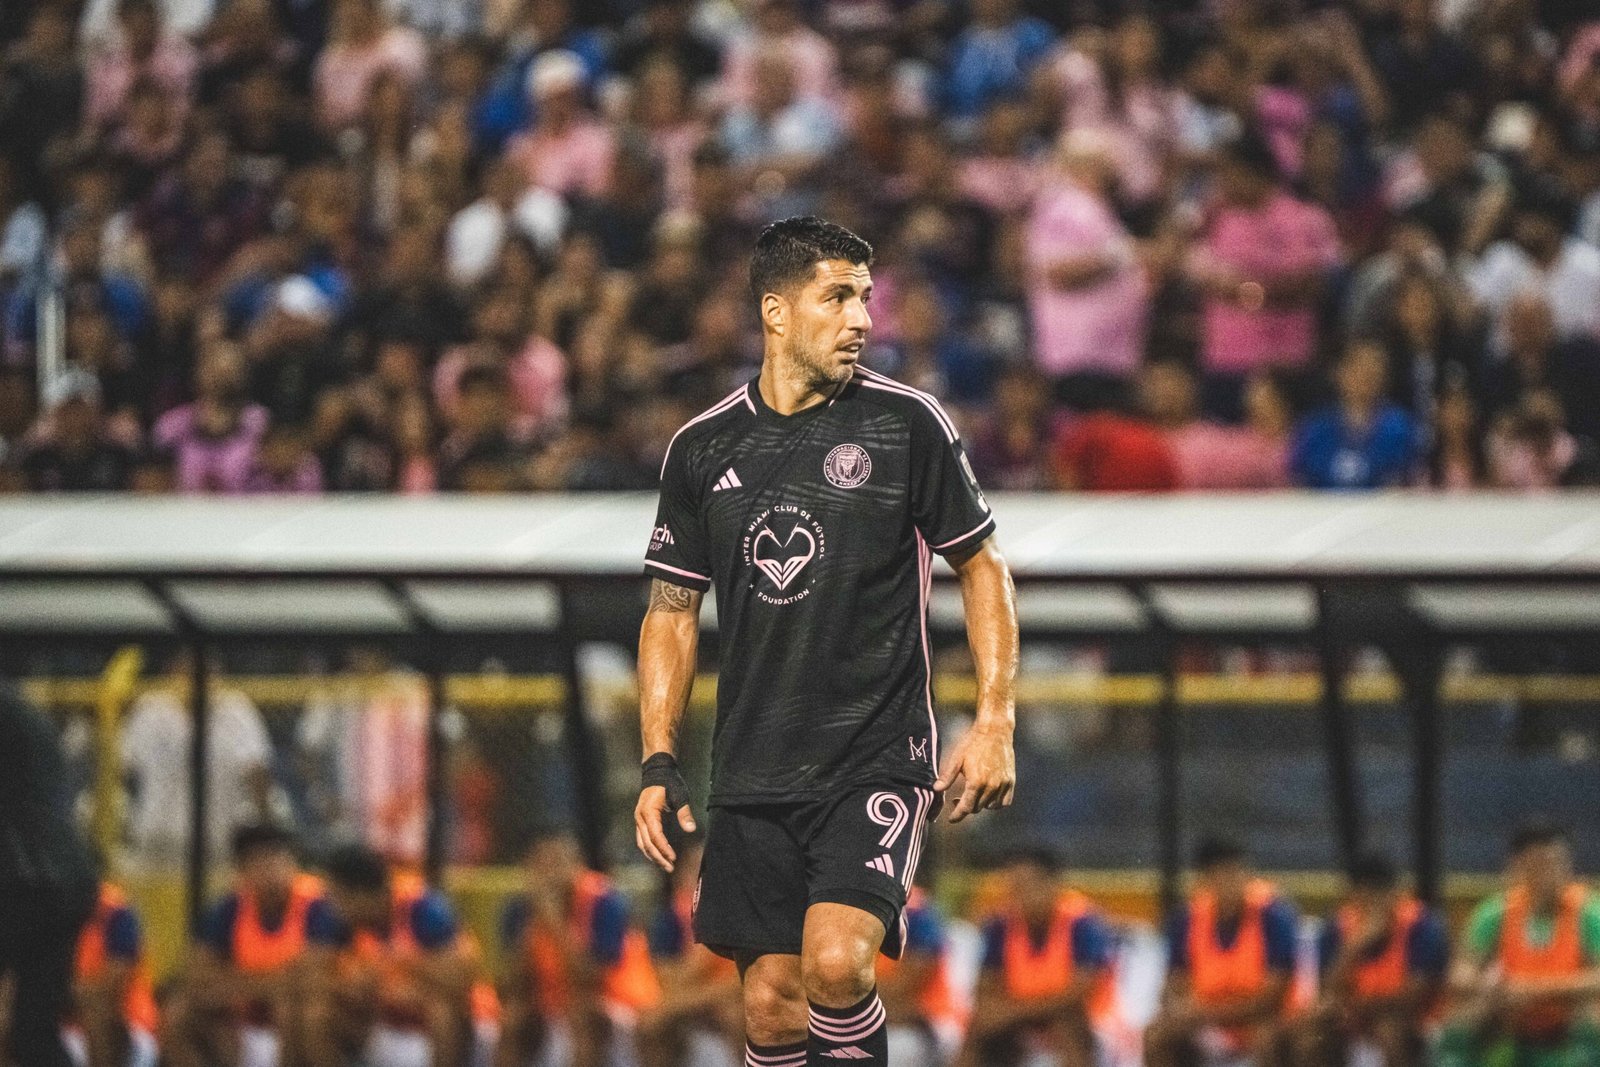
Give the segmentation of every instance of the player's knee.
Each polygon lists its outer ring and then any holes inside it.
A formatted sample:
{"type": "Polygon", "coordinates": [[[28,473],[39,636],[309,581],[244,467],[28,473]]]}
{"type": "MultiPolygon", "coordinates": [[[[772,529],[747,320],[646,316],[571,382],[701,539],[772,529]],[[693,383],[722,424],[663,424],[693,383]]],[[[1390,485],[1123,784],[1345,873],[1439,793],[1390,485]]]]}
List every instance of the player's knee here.
{"type": "Polygon", "coordinates": [[[829,938],[814,946],[808,945],[802,961],[802,972],[806,996],[812,1002],[832,1007],[847,1007],[858,1002],[872,990],[876,980],[873,957],[866,946],[851,938],[829,938]]]}
{"type": "Polygon", "coordinates": [[[782,1045],[804,1039],[807,1027],[807,1009],[804,990],[798,983],[759,977],[752,974],[746,977],[744,993],[745,1028],[751,1040],[761,1045],[782,1045]]]}

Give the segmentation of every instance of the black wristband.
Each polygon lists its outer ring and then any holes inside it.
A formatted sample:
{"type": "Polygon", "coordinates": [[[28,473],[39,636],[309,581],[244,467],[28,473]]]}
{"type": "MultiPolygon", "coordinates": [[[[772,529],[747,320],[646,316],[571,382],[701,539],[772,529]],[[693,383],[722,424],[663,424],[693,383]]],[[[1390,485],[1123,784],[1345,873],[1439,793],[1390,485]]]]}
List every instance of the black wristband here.
{"type": "Polygon", "coordinates": [[[668,809],[675,813],[690,802],[690,797],[688,788],[679,770],[675,756],[666,752],[657,752],[645,759],[641,767],[642,789],[659,786],[665,789],[668,809]]]}

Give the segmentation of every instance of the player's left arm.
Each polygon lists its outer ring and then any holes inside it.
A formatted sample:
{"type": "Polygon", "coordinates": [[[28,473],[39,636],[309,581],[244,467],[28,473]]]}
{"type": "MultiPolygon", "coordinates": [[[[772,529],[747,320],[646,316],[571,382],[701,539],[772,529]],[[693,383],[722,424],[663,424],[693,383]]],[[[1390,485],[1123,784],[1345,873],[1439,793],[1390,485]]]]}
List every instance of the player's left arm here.
{"type": "Polygon", "coordinates": [[[948,558],[960,581],[967,632],[977,675],[977,714],[973,726],[952,751],[933,788],[941,793],[962,778],[966,786],[952,813],[950,822],[957,822],[978,811],[1011,805],[1016,784],[1013,739],[1015,720],[1015,682],[1020,652],[1014,581],[992,534],[969,552],[948,558]]]}

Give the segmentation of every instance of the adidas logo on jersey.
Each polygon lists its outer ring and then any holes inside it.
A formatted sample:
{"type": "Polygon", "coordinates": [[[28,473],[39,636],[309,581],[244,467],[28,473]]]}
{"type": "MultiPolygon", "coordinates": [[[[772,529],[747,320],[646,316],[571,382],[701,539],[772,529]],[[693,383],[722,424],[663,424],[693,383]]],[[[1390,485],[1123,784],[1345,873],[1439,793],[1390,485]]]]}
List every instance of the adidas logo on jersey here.
{"type": "Polygon", "coordinates": [[[870,1054],[856,1046],[847,1046],[845,1047],[831,1050],[821,1053],[822,1057],[841,1060],[860,1060],[872,1058],[870,1054]]]}
{"type": "Polygon", "coordinates": [[[890,854],[885,853],[875,859],[866,862],[865,866],[885,874],[891,878],[895,877],[894,863],[890,854]]]}
{"type": "Polygon", "coordinates": [[[713,487],[713,492],[742,487],[742,483],[731,466],[713,487]]]}

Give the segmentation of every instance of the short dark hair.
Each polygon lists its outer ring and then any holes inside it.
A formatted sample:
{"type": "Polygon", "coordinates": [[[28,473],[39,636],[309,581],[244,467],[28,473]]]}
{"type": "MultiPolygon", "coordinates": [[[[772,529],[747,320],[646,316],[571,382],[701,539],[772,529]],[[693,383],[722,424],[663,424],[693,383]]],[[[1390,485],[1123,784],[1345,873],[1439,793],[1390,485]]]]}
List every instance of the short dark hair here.
{"type": "Polygon", "coordinates": [[[341,888],[350,890],[379,892],[387,890],[389,885],[389,872],[383,857],[364,845],[347,845],[336,849],[329,855],[325,864],[325,870],[332,883],[341,888]]]}
{"type": "Polygon", "coordinates": [[[751,295],[759,302],[767,293],[782,292],[809,279],[816,265],[827,260],[842,260],[856,265],[871,266],[874,251],[868,242],[843,227],[811,215],[783,219],[767,226],[758,237],[751,260],[749,282],[751,295]]]}
{"type": "Polygon", "coordinates": [[[1242,863],[1247,858],[1247,850],[1238,840],[1222,835],[1212,834],[1203,837],[1194,850],[1193,859],[1194,866],[1198,871],[1207,872],[1226,865],[1242,863]]]}
{"type": "Polygon", "coordinates": [[[1509,842],[1509,852],[1512,857],[1519,857],[1529,849],[1569,841],[1566,829],[1549,818],[1540,816],[1528,820],[1519,825],[1513,833],[1509,842]]]}
{"type": "Polygon", "coordinates": [[[1039,842],[1030,842],[1006,849],[1001,855],[1001,862],[1006,866],[1031,866],[1053,876],[1061,872],[1063,865],[1062,858],[1058,851],[1049,845],[1039,842]]]}
{"type": "Polygon", "coordinates": [[[1359,888],[1380,891],[1393,890],[1399,883],[1399,869],[1393,858],[1386,853],[1377,851],[1370,851],[1357,856],[1351,866],[1350,875],[1352,884],[1359,888]]]}
{"type": "Polygon", "coordinates": [[[1268,140],[1257,130],[1248,127],[1222,146],[1220,154],[1223,159],[1243,167],[1264,180],[1277,181],[1281,173],[1278,161],[1268,140]]]}
{"type": "Polygon", "coordinates": [[[234,830],[230,842],[232,858],[237,865],[262,852],[283,850],[293,852],[296,845],[296,839],[292,832],[286,828],[272,823],[245,824],[234,830]]]}

